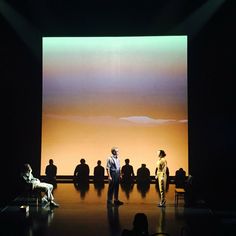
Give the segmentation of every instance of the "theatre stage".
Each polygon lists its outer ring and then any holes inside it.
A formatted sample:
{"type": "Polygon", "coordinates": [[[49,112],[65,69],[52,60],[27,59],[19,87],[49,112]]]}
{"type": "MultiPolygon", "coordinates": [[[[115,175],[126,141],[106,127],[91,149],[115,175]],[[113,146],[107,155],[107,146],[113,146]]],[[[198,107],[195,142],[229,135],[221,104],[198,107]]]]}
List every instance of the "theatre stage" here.
{"type": "Polygon", "coordinates": [[[212,210],[203,205],[192,208],[185,208],[183,200],[179,202],[179,206],[176,207],[174,203],[174,184],[170,184],[167,194],[167,203],[166,208],[159,208],[157,205],[159,201],[159,195],[154,183],[145,189],[138,189],[136,184],[126,191],[120,187],[119,197],[125,204],[118,207],[107,207],[106,202],[107,189],[108,185],[104,184],[103,188],[98,189],[92,182],[87,187],[82,189],[77,187],[72,183],[59,183],[54,191],[55,200],[60,204],[59,208],[45,208],[36,205],[32,198],[28,201],[29,209],[29,213],[21,212],[19,208],[22,203],[22,199],[18,197],[12,201],[9,205],[1,209],[1,230],[0,235],[24,235],[31,236],[35,235],[46,236],[62,236],[79,235],[90,236],[101,235],[105,236],[120,235],[123,229],[131,229],[134,216],[139,212],[145,213],[148,217],[149,229],[150,234],[161,232],[165,232],[172,236],[187,235],[231,235],[232,229],[225,227],[219,224],[219,219],[213,214],[212,210]]]}

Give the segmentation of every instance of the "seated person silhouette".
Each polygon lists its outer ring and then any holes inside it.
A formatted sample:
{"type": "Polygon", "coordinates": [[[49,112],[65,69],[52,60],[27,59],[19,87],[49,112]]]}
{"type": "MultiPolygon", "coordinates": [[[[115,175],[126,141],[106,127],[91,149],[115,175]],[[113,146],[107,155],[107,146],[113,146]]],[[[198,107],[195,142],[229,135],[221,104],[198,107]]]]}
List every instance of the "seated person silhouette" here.
{"type": "Polygon", "coordinates": [[[189,207],[194,206],[195,203],[196,191],[194,188],[193,180],[193,176],[191,175],[190,174],[187,178],[185,186],[185,192],[184,197],[185,203],[185,207],[189,207]]]}
{"type": "Polygon", "coordinates": [[[122,179],[122,183],[127,184],[132,183],[134,178],[134,175],[133,166],[129,164],[130,162],[130,160],[129,159],[125,159],[125,164],[126,165],[122,166],[121,171],[122,179]]]}
{"type": "Polygon", "coordinates": [[[47,180],[45,181],[51,184],[55,187],[56,185],[56,179],[57,171],[57,167],[58,166],[54,165],[53,159],[50,159],[49,161],[49,165],[47,165],[45,170],[46,178],[45,180],[47,180]]]}
{"type": "Polygon", "coordinates": [[[176,188],[184,188],[185,186],[186,176],[186,172],[182,169],[184,168],[178,168],[180,169],[176,171],[175,174],[175,184],[176,188]]]}
{"type": "Polygon", "coordinates": [[[74,171],[74,180],[77,182],[84,183],[88,183],[89,181],[89,166],[84,162],[86,162],[85,159],[82,158],[80,161],[80,164],[76,166],[76,167],[74,171]]]}
{"type": "Polygon", "coordinates": [[[140,168],[137,171],[137,176],[136,180],[137,182],[137,188],[138,190],[141,194],[142,198],[144,198],[146,197],[146,193],[149,191],[150,187],[150,183],[151,181],[150,176],[150,172],[148,168],[147,169],[146,164],[142,164],[140,168]]]}
{"type": "Polygon", "coordinates": [[[33,176],[32,171],[30,164],[26,163],[25,165],[24,163],[23,169],[21,174],[21,178],[24,183],[25,183],[25,187],[30,191],[31,190],[39,190],[45,193],[41,200],[44,208],[45,207],[51,205],[51,206],[58,207],[59,205],[54,201],[54,197],[52,193],[53,189],[53,185],[51,184],[42,182],[38,179],[33,176]]]}
{"type": "Polygon", "coordinates": [[[101,166],[101,162],[99,159],[97,162],[97,165],[94,169],[94,182],[97,183],[103,183],[104,181],[104,172],[105,170],[103,166],[101,166]]]}
{"type": "Polygon", "coordinates": [[[104,177],[105,169],[102,165],[101,167],[101,161],[99,160],[97,161],[97,165],[94,169],[94,186],[97,192],[97,195],[100,197],[102,193],[102,189],[104,188],[104,177]]]}
{"type": "Polygon", "coordinates": [[[137,171],[137,180],[136,178],[137,183],[142,184],[150,183],[150,172],[148,168],[147,169],[146,164],[142,164],[140,168],[137,171]]]}
{"type": "Polygon", "coordinates": [[[148,224],[148,220],[146,215],[143,213],[137,213],[134,218],[133,222],[133,226],[132,230],[123,229],[121,236],[149,236],[148,224]]]}

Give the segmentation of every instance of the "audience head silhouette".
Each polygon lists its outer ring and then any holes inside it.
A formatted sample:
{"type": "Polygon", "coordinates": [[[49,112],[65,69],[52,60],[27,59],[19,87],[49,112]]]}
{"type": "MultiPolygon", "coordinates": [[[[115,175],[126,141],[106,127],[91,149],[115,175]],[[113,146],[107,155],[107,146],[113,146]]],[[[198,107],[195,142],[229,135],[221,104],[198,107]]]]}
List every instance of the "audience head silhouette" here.
{"type": "Polygon", "coordinates": [[[53,159],[50,159],[49,162],[50,165],[54,164],[53,163],[53,159]]]}
{"type": "Polygon", "coordinates": [[[83,157],[80,161],[81,164],[85,164],[85,162],[86,162],[84,158],[83,157]]]}
{"type": "Polygon", "coordinates": [[[133,225],[133,230],[138,233],[140,233],[140,235],[148,235],[148,221],[147,216],[143,213],[137,213],[134,218],[133,225]]]}
{"type": "Polygon", "coordinates": [[[130,160],[129,159],[125,159],[125,163],[128,165],[130,162],[130,160]]]}
{"type": "Polygon", "coordinates": [[[101,161],[99,159],[97,162],[98,167],[99,166],[101,166],[101,161]]]}
{"type": "Polygon", "coordinates": [[[133,229],[131,230],[124,229],[122,233],[122,236],[149,236],[148,225],[148,221],[147,216],[143,213],[136,213],[133,222],[133,229]]]}

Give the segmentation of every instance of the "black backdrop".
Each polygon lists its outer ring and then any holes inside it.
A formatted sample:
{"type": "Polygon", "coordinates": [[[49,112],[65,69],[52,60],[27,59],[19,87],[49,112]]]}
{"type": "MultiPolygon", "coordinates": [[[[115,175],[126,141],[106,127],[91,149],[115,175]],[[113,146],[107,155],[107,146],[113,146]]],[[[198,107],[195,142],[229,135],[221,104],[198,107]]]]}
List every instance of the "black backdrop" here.
{"type": "MultiPolygon", "coordinates": [[[[185,34],[189,36],[188,49],[188,82],[189,126],[189,172],[194,176],[198,189],[203,195],[210,207],[236,208],[234,189],[236,185],[234,180],[235,164],[235,114],[233,76],[233,67],[235,63],[233,47],[234,42],[233,35],[235,28],[233,22],[233,13],[234,5],[233,1],[226,1],[199,30],[194,30],[200,23],[203,15],[199,15],[194,21],[188,21],[207,1],[200,0],[196,1],[179,0],[171,1],[145,1],[141,4],[137,1],[113,3],[107,0],[95,1],[88,3],[78,3],[78,1],[23,1],[10,0],[4,1],[13,13],[10,17],[12,23],[0,14],[1,44],[1,62],[2,100],[3,104],[2,109],[3,124],[1,164],[2,164],[1,176],[2,188],[6,191],[1,191],[0,204],[2,206],[9,202],[18,192],[18,184],[17,180],[22,163],[28,162],[32,165],[35,175],[39,175],[40,171],[41,111],[42,85],[41,36],[113,36],[154,35],[180,35],[185,34]],[[178,26],[182,23],[182,28],[178,26]]],[[[2,12],[6,10],[1,4],[2,12]]]]}

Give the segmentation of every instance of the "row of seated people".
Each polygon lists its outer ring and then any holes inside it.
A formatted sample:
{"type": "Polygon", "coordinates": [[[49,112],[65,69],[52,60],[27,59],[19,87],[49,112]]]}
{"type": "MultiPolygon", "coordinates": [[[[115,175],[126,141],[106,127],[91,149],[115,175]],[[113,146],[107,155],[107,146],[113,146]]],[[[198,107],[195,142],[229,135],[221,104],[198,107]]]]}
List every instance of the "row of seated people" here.
{"type": "MultiPolygon", "coordinates": [[[[125,165],[123,165],[121,169],[122,179],[122,183],[128,183],[133,182],[136,178],[136,182],[140,183],[151,182],[150,171],[146,166],[146,164],[142,164],[140,168],[137,170],[137,174],[135,178],[135,176],[134,171],[129,159],[125,159],[125,165]]],[[[90,169],[86,162],[83,158],[80,160],[80,164],[77,165],[74,171],[74,180],[77,181],[88,182],[89,180],[89,175],[90,169]]],[[[54,185],[56,184],[57,167],[53,164],[53,160],[51,158],[45,170],[46,178],[46,182],[48,182],[54,185]]],[[[103,182],[104,180],[105,173],[105,169],[101,164],[101,160],[97,160],[97,165],[94,169],[94,182],[103,182]]],[[[184,168],[181,168],[175,172],[175,182],[176,188],[182,188],[185,186],[186,178],[186,172],[182,169],[184,168]]],[[[167,167],[167,182],[169,182],[169,170],[167,167]]],[[[157,170],[156,168],[155,175],[156,175],[157,170]]]]}
{"type": "MultiPolygon", "coordinates": [[[[76,166],[74,173],[74,179],[80,181],[84,182],[89,181],[89,175],[90,169],[89,171],[89,166],[86,164],[85,159],[80,159],[80,164],[76,166]]],[[[133,168],[133,166],[129,164],[129,159],[125,159],[125,164],[121,169],[122,180],[121,178],[122,183],[130,183],[134,181],[135,180],[135,176],[133,168]]],[[[137,171],[136,182],[143,182],[143,183],[152,181],[151,180],[150,171],[146,166],[145,164],[142,164],[140,168],[137,171]]],[[[100,159],[97,163],[97,165],[94,169],[94,182],[97,182],[104,181],[105,173],[105,169],[102,165],[101,167],[101,162],[100,159]]]]}

